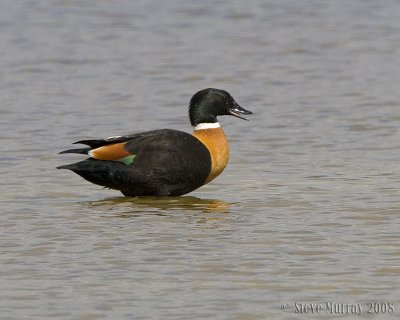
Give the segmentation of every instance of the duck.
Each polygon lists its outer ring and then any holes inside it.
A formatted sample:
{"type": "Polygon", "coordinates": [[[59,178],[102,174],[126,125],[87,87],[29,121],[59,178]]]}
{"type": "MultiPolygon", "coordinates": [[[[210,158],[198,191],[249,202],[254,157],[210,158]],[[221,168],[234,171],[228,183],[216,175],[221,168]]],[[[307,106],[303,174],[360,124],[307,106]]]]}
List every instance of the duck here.
{"type": "Polygon", "coordinates": [[[74,143],[86,145],[86,147],[63,150],[60,154],[74,153],[88,155],[86,159],[78,162],[57,167],[57,169],[67,169],[77,174],[91,183],[111,189],[119,190],[122,194],[129,197],[148,196],[179,196],[189,193],[210,182],[220,175],[227,165],[229,158],[229,144],[217,117],[227,115],[231,115],[244,120],[248,120],[245,116],[253,113],[240,106],[228,92],[222,89],[209,88],[196,92],[190,100],[188,111],[190,122],[194,129],[192,134],[174,129],[160,129],[93,140],[81,140],[74,143]]]}

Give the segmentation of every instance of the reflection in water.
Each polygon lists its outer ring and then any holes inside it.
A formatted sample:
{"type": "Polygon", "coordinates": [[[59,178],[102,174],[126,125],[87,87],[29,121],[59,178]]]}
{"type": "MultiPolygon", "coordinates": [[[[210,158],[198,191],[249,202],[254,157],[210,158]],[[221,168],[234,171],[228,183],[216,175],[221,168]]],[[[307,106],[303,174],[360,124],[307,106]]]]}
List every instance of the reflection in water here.
{"type": "MultiPolygon", "coordinates": [[[[87,207],[87,211],[109,217],[130,218],[145,218],[152,219],[152,216],[166,217],[170,222],[174,221],[178,224],[186,223],[181,220],[188,218],[196,224],[195,228],[216,229],[226,230],[226,226],[217,223],[227,218],[232,204],[221,200],[213,199],[203,199],[192,196],[183,196],[181,197],[114,197],[96,201],[84,202],[81,204],[87,207]]],[[[160,223],[159,219],[155,219],[160,223]]]]}
{"type": "Polygon", "coordinates": [[[232,204],[218,199],[203,199],[192,196],[184,196],[180,197],[114,197],[96,201],[84,202],[87,204],[98,207],[99,206],[107,208],[114,207],[123,207],[135,209],[142,208],[148,208],[157,209],[162,215],[165,210],[191,210],[205,212],[215,212],[228,213],[232,204]]]}

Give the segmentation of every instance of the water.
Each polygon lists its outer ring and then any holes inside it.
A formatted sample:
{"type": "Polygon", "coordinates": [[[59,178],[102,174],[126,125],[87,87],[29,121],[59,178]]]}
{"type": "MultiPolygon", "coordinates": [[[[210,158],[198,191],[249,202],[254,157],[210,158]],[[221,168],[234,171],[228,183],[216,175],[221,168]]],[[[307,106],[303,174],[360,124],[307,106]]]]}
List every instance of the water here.
{"type": "Polygon", "coordinates": [[[399,82],[400,4],[396,1],[222,1],[217,4],[210,1],[103,1],[89,2],[60,0],[30,1],[5,1],[0,12],[0,51],[1,194],[0,319],[301,319],[308,318],[395,319],[400,316],[399,157],[399,82]],[[117,192],[92,185],[70,172],[54,169],[59,165],[79,160],[80,156],[56,154],[78,140],[160,128],[172,128],[191,132],[185,109],[192,94],[206,87],[226,88],[242,106],[256,113],[248,123],[229,116],[220,119],[231,145],[231,159],[228,167],[218,179],[184,197],[167,199],[148,198],[136,199],[124,198],[117,192]],[[325,302],[362,305],[362,315],[327,313],[325,302]],[[382,304],[394,302],[393,313],[367,315],[371,300],[382,304]],[[296,313],[296,303],[323,304],[322,315],[305,308],[303,314],[296,313]]]}

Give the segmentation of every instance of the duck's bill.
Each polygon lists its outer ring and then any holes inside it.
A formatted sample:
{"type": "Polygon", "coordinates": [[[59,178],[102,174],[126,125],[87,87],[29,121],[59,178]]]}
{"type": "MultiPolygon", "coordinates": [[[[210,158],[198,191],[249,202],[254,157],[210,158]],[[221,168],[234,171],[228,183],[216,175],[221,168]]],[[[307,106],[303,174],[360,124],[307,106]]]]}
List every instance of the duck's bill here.
{"type": "Polygon", "coordinates": [[[241,119],[249,121],[245,116],[246,115],[254,114],[252,112],[247,110],[243,108],[239,105],[236,103],[235,103],[234,107],[229,109],[228,111],[230,115],[232,115],[241,119]]]}

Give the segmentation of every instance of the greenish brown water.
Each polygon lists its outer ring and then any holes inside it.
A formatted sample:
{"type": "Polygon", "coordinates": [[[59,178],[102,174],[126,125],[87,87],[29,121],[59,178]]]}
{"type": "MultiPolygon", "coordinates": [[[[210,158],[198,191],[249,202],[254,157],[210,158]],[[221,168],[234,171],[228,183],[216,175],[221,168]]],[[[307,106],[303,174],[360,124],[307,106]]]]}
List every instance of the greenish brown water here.
{"type": "Polygon", "coordinates": [[[223,1],[217,4],[209,1],[145,1],[42,1],[11,1],[3,3],[0,13],[0,68],[1,177],[0,218],[0,319],[339,319],[397,319],[400,314],[400,271],[399,200],[400,178],[399,83],[400,4],[396,1],[223,1]],[[191,132],[187,116],[187,105],[192,93],[209,86],[228,90],[242,106],[254,112],[249,123],[229,116],[220,119],[230,142],[231,160],[225,172],[210,184],[180,198],[124,198],[117,192],[92,185],[70,172],[54,169],[59,165],[79,160],[80,156],[56,154],[78,140],[160,128],[172,128],[191,132]],[[325,301],[346,304],[362,304],[362,315],[326,313],[325,301]],[[394,303],[393,313],[366,314],[369,302],[394,303]],[[296,314],[296,302],[323,304],[323,313],[296,314]]]}

